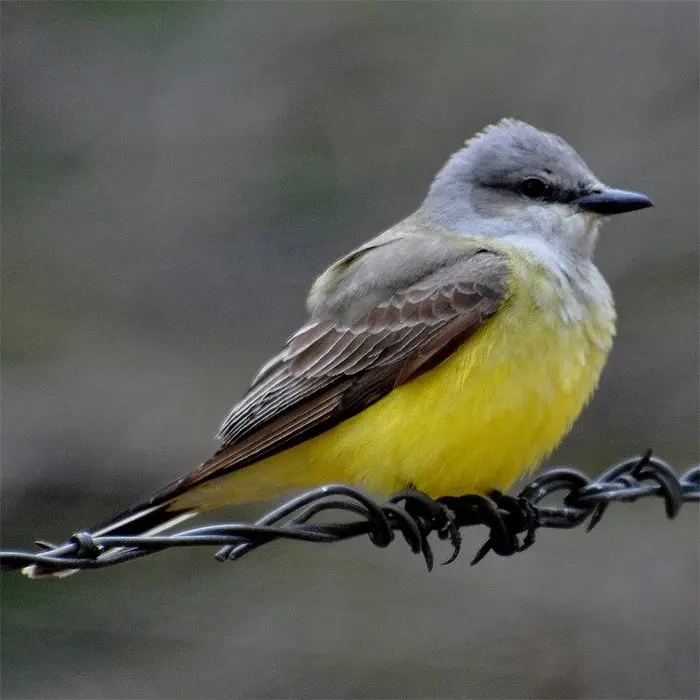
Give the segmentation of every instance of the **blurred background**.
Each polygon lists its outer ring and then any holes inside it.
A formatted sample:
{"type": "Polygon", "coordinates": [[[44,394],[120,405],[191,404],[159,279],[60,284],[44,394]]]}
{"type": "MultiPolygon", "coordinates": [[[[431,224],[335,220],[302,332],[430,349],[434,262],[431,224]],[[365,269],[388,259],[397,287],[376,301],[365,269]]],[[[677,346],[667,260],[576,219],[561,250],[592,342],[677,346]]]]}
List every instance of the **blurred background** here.
{"type": "MultiPolygon", "coordinates": [[[[516,3],[286,3],[2,2],[2,546],[26,547],[37,537],[59,540],[102,519],[193,467],[210,453],[218,424],[261,365],[304,318],[303,299],[312,279],[332,260],[414,210],[444,160],[477,130],[507,115],[564,135],[605,182],[650,194],[657,207],[609,221],[596,256],[615,293],[620,317],[618,338],[597,395],[549,465],[569,464],[597,472],[616,460],[651,447],[681,470],[698,459],[698,3],[516,3]]],[[[331,697],[686,698],[698,695],[698,511],[688,506],[676,522],[665,521],[661,502],[614,507],[595,532],[543,532],[534,548],[513,560],[490,557],[471,570],[468,555],[430,575],[400,542],[383,552],[362,541],[332,546],[272,545],[236,564],[218,565],[207,550],[173,553],[56,582],[31,582],[15,574],[2,578],[2,696],[9,698],[331,697]]],[[[269,503],[217,512],[216,519],[251,519],[269,503]]],[[[481,545],[483,532],[466,532],[467,552],[481,545]]]]}

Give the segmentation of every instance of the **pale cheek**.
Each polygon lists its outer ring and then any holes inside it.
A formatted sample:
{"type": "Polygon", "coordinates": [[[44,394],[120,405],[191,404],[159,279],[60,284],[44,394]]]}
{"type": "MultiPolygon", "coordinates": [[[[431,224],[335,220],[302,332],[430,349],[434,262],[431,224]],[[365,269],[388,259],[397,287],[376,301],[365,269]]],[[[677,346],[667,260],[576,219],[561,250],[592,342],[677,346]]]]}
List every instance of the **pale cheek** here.
{"type": "Polygon", "coordinates": [[[587,236],[596,236],[603,220],[602,216],[598,214],[590,212],[581,212],[575,214],[570,218],[575,219],[576,223],[574,224],[577,230],[582,230],[587,236]]]}
{"type": "Polygon", "coordinates": [[[567,208],[563,211],[555,211],[555,220],[552,224],[552,233],[562,241],[567,248],[589,255],[591,254],[595,245],[602,219],[599,215],[595,214],[579,212],[571,213],[571,209],[567,208]]]}
{"type": "Polygon", "coordinates": [[[581,233],[586,227],[581,214],[573,212],[570,207],[557,204],[531,202],[527,203],[521,202],[504,207],[503,216],[520,223],[520,233],[529,233],[524,227],[528,227],[529,231],[538,234],[547,239],[558,239],[570,237],[574,232],[581,233]]]}

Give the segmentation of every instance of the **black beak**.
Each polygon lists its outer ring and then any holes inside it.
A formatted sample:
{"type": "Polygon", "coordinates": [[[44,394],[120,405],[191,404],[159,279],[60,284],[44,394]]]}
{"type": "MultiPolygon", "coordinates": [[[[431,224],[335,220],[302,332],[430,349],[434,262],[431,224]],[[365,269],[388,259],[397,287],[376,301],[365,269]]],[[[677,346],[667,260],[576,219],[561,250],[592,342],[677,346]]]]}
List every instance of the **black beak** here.
{"type": "Polygon", "coordinates": [[[646,195],[623,190],[608,188],[603,189],[587,194],[576,199],[572,202],[584,210],[604,215],[610,215],[624,213],[646,208],[654,205],[646,195]]]}

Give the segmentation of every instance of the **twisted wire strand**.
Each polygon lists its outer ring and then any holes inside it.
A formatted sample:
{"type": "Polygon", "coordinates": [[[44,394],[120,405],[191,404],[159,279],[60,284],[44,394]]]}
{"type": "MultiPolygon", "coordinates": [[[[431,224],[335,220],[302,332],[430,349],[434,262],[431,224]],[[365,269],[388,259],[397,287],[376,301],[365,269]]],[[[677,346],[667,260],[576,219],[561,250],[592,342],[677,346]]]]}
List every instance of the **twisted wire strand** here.
{"type": "Polygon", "coordinates": [[[598,524],[610,504],[652,498],[663,499],[667,518],[675,519],[684,503],[700,502],[700,464],[678,476],[669,464],[649,451],[641,457],[631,457],[611,467],[594,479],[571,467],[554,468],[536,475],[515,498],[494,491],[489,497],[474,495],[433,499],[418,491],[401,491],[380,505],[360,490],[343,484],[329,484],[302,494],[273,509],[254,523],[233,523],[210,525],[159,536],[95,536],[88,532],[76,533],[61,547],[37,542],[44,551],[0,551],[0,571],[14,571],[35,563],[42,574],[64,569],[93,569],[111,566],[175,547],[219,546],[215,556],[218,561],[237,560],[266,543],[278,540],[331,543],[366,535],[375,546],[386,547],[394,541],[397,532],[401,534],[412,552],[423,556],[429,570],[433,569],[434,557],[428,538],[433,532],[441,539],[450,541],[454,552],[444,564],[454,561],[460,553],[461,528],[483,524],[489,529],[488,539],[471,561],[474,565],[491,551],[502,556],[509,556],[532,546],[539,528],[569,529],[588,523],[588,532],[598,524]],[[313,520],[330,513],[352,519],[320,523],[313,520]],[[539,505],[554,495],[559,499],[559,505],[539,505]]]}

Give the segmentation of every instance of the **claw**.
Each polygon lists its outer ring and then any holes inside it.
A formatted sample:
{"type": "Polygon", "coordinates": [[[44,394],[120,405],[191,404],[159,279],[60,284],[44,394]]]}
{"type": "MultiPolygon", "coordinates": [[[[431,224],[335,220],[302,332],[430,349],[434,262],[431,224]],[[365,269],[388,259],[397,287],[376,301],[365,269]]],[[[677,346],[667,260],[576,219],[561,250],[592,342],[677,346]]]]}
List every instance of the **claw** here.
{"type": "Polygon", "coordinates": [[[429,573],[433,571],[434,565],[434,557],[431,548],[426,539],[423,544],[422,551],[423,556],[429,573]]]}
{"type": "Polygon", "coordinates": [[[456,560],[459,555],[461,550],[462,538],[461,533],[457,525],[455,513],[445,506],[443,506],[446,520],[445,524],[439,531],[439,536],[443,539],[449,537],[450,543],[453,547],[453,551],[451,555],[446,561],[442,562],[443,567],[450,564],[456,560]]]}
{"type": "Polygon", "coordinates": [[[492,549],[491,543],[489,538],[482,546],[478,551],[470,563],[470,566],[473,566],[480,562],[492,549]]]}
{"type": "Polygon", "coordinates": [[[490,528],[490,534],[488,540],[478,551],[470,565],[474,565],[479,562],[491,551],[503,556],[508,556],[523,551],[531,546],[535,540],[535,534],[538,524],[537,512],[529,501],[525,498],[508,496],[494,490],[487,501],[481,506],[484,513],[491,517],[486,521],[490,528]],[[522,544],[518,538],[518,533],[526,531],[522,544]]]}

